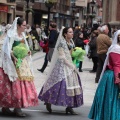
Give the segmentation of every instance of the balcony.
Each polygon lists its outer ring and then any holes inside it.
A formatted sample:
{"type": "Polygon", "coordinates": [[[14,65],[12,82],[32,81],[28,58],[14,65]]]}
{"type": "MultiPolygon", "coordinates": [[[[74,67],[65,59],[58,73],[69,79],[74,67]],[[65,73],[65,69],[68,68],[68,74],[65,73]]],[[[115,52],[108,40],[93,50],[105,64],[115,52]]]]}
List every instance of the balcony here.
{"type": "Polygon", "coordinates": [[[62,14],[67,14],[67,11],[71,8],[69,6],[62,4],[58,4],[60,5],[56,7],[57,12],[64,13],[62,14]]]}
{"type": "Polygon", "coordinates": [[[15,3],[17,1],[15,0],[7,0],[8,3],[15,3]]]}
{"type": "Polygon", "coordinates": [[[34,0],[34,2],[44,3],[44,0],[34,0]]]}
{"type": "Polygon", "coordinates": [[[3,4],[12,6],[16,5],[16,4],[15,0],[3,0],[5,1],[1,0],[0,0],[0,4],[3,4]]]}

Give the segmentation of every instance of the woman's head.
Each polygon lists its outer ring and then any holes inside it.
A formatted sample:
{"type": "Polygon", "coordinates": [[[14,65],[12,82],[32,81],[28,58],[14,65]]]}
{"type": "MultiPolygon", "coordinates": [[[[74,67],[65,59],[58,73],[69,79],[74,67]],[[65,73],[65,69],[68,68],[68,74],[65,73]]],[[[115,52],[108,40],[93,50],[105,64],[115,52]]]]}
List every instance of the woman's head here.
{"type": "Polygon", "coordinates": [[[73,37],[73,29],[71,27],[67,27],[63,29],[63,33],[62,34],[65,39],[72,39],[73,37]]]}
{"type": "Polygon", "coordinates": [[[24,32],[24,31],[26,28],[26,21],[22,18],[18,18],[17,21],[17,28],[20,32],[24,32]]]}
{"type": "Polygon", "coordinates": [[[120,37],[119,39],[120,34],[120,30],[117,30],[114,34],[112,42],[112,45],[119,44],[120,44],[120,37]]]}
{"type": "Polygon", "coordinates": [[[79,32],[78,35],[79,38],[83,38],[83,33],[81,32],[79,32]]]}
{"type": "Polygon", "coordinates": [[[117,43],[119,43],[120,45],[120,32],[117,37],[117,43]]]}

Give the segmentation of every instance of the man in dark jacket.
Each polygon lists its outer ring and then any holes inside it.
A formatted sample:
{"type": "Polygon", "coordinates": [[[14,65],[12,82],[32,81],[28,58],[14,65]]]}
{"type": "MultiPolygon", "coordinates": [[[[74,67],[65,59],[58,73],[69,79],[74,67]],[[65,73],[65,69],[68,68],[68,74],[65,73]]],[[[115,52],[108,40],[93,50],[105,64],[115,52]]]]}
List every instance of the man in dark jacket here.
{"type": "Polygon", "coordinates": [[[58,36],[58,33],[56,29],[57,25],[56,27],[56,23],[52,23],[54,22],[50,23],[49,29],[50,31],[49,39],[48,46],[49,47],[48,56],[47,56],[49,63],[51,60],[52,56],[55,46],[58,36]]]}
{"type": "Polygon", "coordinates": [[[37,69],[37,70],[42,72],[42,74],[47,66],[49,60],[50,63],[51,61],[52,55],[55,47],[56,41],[57,43],[58,33],[56,29],[57,25],[56,27],[56,23],[51,22],[49,27],[50,33],[48,43],[48,51],[46,53],[44,63],[41,69],[37,69]]]}

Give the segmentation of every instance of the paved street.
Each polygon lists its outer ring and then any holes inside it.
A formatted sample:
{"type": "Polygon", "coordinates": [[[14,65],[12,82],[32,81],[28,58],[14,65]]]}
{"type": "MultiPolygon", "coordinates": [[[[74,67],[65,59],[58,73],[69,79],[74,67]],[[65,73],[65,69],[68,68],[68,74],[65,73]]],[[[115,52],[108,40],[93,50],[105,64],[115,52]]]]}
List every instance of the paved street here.
{"type": "MultiPolygon", "coordinates": [[[[80,73],[80,75],[82,83],[84,95],[84,105],[82,107],[74,109],[78,114],[79,115],[66,115],[65,112],[65,107],[53,106],[52,107],[53,113],[51,114],[48,113],[45,107],[43,102],[40,101],[40,105],[39,106],[25,109],[22,110],[27,114],[27,117],[23,118],[12,117],[8,117],[0,115],[0,120],[23,120],[21,119],[30,120],[62,120],[60,119],[67,120],[74,120],[72,119],[79,120],[90,120],[87,117],[88,114],[92,103],[95,92],[97,86],[98,85],[94,83],[95,75],[94,73],[89,73],[89,69],[90,71],[92,68],[92,64],[91,60],[90,60],[86,57],[83,63],[83,72],[80,73]]],[[[37,68],[41,68],[42,65],[44,61],[44,56],[46,55],[42,52],[38,52],[33,55],[33,61],[35,77],[35,85],[37,89],[37,92],[38,94],[46,78],[49,67],[49,64],[48,67],[46,69],[44,73],[40,73],[38,70],[37,72],[37,68]]]]}

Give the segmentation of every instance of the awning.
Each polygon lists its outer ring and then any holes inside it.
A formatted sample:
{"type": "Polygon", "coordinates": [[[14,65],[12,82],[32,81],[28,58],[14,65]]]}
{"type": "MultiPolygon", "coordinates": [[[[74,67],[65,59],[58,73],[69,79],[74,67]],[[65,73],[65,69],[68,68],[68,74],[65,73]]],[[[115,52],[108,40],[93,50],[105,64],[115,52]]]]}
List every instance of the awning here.
{"type": "Polygon", "coordinates": [[[109,24],[112,25],[118,26],[119,25],[120,27],[120,21],[110,21],[109,24]]]}
{"type": "Polygon", "coordinates": [[[8,6],[6,5],[0,5],[0,12],[8,12],[8,6]]]}
{"type": "Polygon", "coordinates": [[[87,0],[76,0],[75,3],[76,6],[83,7],[87,7],[87,0]]]}

